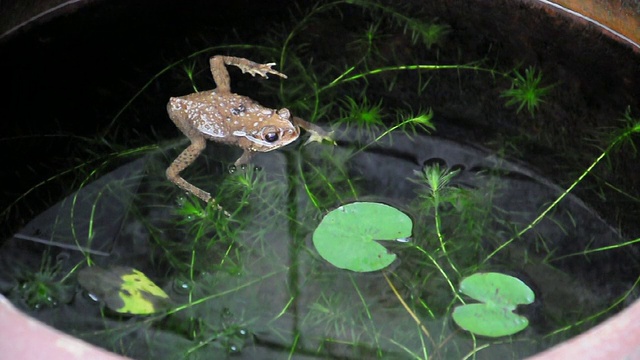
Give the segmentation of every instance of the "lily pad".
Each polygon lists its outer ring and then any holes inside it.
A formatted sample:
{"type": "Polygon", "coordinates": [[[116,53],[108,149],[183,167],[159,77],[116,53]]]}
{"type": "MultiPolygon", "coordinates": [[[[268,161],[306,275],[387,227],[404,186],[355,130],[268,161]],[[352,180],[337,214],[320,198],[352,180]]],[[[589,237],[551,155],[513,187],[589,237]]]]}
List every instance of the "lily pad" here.
{"type": "Polygon", "coordinates": [[[107,307],[119,313],[139,315],[147,315],[168,309],[171,305],[171,301],[168,295],[154,283],[143,273],[135,269],[127,267],[115,267],[107,269],[94,266],[82,269],[78,273],[78,281],[81,286],[104,302],[107,307]]]}
{"type": "Polygon", "coordinates": [[[476,273],[464,279],[460,285],[460,292],[465,294],[476,300],[487,303],[493,303],[499,306],[515,309],[515,306],[519,304],[531,304],[535,299],[535,295],[531,289],[523,282],[519,278],[500,273],[491,272],[487,273],[476,273]]]}
{"type": "Polygon", "coordinates": [[[528,327],[528,319],[523,316],[513,313],[518,305],[530,304],[536,299],[532,290],[520,280],[514,277],[499,273],[478,273],[465,278],[460,285],[460,292],[480,301],[480,303],[462,305],[455,308],[452,315],[453,319],[461,328],[479,335],[494,337],[512,335],[528,327]]]}
{"type": "Polygon", "coordinates": [[[412,221],[406,214],[393,207],[385,204],[370,202],[356,202],[341,206],[327,214],[316,229],[313,235],[313,242],[316,249],[321,256],[330,263],[339,268],[360,272],[368,272],[383,269],[392,263],[397,255],[388,252],[386,248],[377,242],[401,239],[409,237],[412,231],[412,221]]]}

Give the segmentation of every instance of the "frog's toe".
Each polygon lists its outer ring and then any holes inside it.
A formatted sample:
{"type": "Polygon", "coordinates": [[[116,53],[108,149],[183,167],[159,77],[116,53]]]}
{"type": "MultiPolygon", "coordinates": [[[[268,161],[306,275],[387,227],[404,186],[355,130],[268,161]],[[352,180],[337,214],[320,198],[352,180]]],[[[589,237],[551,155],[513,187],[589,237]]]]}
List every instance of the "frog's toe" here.
{"type": "Polygon", "coordinates": [[[302,145],[306,145],[312,142],[316,142],[321,143],[325,141],[329,142],[334,145],[337,145],[333,137],[334,133],[334,131],[327,132],[325,131],[320,132],[318,131],[309,131],[310,135],[306,142],[302,145]]]}
{"type": "Polygon", "coordinates": [[[256,64],[252,67],[242,68],[242,73],[248,73],[253,76],[258,75],[268,79],[268,74],[273,74],[281,77],[286,79],[287,77],[285,74],[281,73],[276,70],[271,68],[273,66],[277,63],[269,63],[265,64],[256,64]]]}
{"type": "Polygon", "coordinates": [[[266,63],[268,64],[264,64],[260,65],[259,70],[260,75],[261,75],[266,78],[268,78],[267,74],[271,74],[279,76],[285,79],[288,77],[285,74],[281,73],[271,67],[276,65],[276,63],[266,63]]]}

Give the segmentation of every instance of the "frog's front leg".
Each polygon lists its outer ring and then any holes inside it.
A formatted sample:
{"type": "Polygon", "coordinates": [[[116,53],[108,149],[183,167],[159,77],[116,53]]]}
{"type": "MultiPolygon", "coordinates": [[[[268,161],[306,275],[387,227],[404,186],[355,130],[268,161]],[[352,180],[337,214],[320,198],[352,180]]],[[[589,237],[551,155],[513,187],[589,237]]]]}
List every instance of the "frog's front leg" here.
{"type": "Polygon", "coordinates": [[[166,175],[168,179],[182,189],[198,197],[207,203],[211,202],[228,217],[231,215],[219,205],[215,201],[209,193],[193,185],[182,178],[179,174],[190,165],[191,165],[204,149],[206,146],[206,140],[202,137],[194,137],[190,139],[192,143],[184,150],[180,154],[172,163],[166,171],[166,175]]]}
{"type": "Polygon", "coordinates": [[[250,163],[253,155],[253,152],[249,150],[244,150],[244,151],[240,158],[237,159],[233,165],[237,167],[244,166],[250,163]]]}
{"type": "Polygon", "coordinates": [[[319,142],[328,141],[335,145],[335,142],[333,138],[333,131],[328,132],[321,127],[312,123],[306,121],[298,117],[294,116],[292,120],[293,124],[302,128],[306,131],[310,133],[310,138],[304,143],[307,144],[313,142],[319,142]]]}
{"type": "Polygon", "coordinates": [[[214,81],[217,86],[216,91],[219,93],[223,92],[230,93],[230,78],[225,65],[232,65],[237,67],[242,70],[243,73],[249,73],[253,76],[258,75],[267,78],[267,74],[273,74],[287,79],[287,76],[271,68],[276,63],[259,64],[250,60],[242,58],[227,56],[217,55],[210,58],[210,66],[214,81]]]}

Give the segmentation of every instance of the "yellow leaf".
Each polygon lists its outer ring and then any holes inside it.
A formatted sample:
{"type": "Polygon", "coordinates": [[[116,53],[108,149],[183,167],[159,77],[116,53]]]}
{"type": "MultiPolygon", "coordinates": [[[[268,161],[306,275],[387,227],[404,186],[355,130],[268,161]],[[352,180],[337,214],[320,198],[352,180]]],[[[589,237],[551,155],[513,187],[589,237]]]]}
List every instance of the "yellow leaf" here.
{"type": "Polygon", "coordinates": [[[108,269],[103,269],[95,266],[79,270],[78,279],[80,285],[103,301],[110,309],[120,313],[139,315],[146,315],[151,314],[168,309],[171,305],[171,300],[167,294],[141,272],[135,269],[127,267],[115,267],[108,269]]]}

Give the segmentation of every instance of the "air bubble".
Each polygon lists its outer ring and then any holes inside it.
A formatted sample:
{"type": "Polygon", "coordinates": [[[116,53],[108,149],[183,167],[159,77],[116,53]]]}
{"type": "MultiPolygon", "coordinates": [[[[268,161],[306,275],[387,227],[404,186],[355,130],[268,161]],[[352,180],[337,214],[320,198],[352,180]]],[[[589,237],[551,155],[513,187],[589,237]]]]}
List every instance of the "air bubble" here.
{"type": "Polygon", "coordinates": [[[173,287],[174,291],[178,294],[185,295],[189,293],[191,289],[192,288],[190,283],[182,279],[176,279],[175,281],[174,279],[173,287]]]}
{"type": "Polygon", "coordinates": [[[100,300],[95,294],[88,292],[86,294],[89,299],[95,302],[99,302],[100,300]]]}

